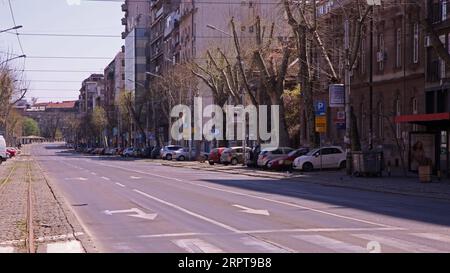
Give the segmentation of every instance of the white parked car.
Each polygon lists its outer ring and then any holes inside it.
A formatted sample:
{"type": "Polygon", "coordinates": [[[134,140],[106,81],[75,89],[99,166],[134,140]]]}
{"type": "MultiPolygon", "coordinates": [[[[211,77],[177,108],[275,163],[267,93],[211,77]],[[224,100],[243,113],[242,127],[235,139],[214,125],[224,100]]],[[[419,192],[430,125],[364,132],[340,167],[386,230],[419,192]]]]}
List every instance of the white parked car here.
{"type": "Polygon", "coordinates": [[[4,138],[1,134],[0,136],[0,163],[7,160],[6,143],[4,138]]]}
{"type": "Polygon", "coordinates": [[[312,171],[313,169],[324,168],[345,168],[346,164],[346,153],[341,147],[337,146],[332,146],[328,147],[317,148],[312,150],[305,155],[299,157],[294,160],[293,165],[294,169],[306,171],[312,171]]]}

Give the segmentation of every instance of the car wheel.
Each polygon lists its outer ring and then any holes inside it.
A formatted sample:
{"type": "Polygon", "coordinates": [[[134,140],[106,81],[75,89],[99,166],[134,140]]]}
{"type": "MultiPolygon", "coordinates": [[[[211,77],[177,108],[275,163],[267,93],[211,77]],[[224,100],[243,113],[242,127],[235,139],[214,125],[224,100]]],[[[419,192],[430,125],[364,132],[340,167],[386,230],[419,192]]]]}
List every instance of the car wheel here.
{"type": "Polygon", "coordinates": [[[170,160],[168,161],[172,160],[172,155],[171,154],[167,154],[166,156],[166,160],[170,160]]]}
{"type": "Polygon", "coordinates": [[[231,165],[237,165],[238,164],[238,160],[235,158],[234,157],[231,161],[231,165]]]}
{"type": "Polygon", "coordinates": [[[308,162],[304,163],[302,167],[303,171],[304,171],[308,172],[313,170],[313,166],[312,163],[308,162]]]}
{"type": "Polygon", "coordinates": [[[339,166],[340,169],[345,169],[346,167],[346,161],[345,160],[341,162],[339,166]]]}
{"type": "Polygon", "coordinates": [[[210,165],[214,165],[214,162],[212,161],[208,161],[210,165]]]}
{"type": "Polygon", "coordinates": [[[184,161],[185,159],[185,157],[183,156],[181,156],[177,159],[180,161],[184,161]]]}

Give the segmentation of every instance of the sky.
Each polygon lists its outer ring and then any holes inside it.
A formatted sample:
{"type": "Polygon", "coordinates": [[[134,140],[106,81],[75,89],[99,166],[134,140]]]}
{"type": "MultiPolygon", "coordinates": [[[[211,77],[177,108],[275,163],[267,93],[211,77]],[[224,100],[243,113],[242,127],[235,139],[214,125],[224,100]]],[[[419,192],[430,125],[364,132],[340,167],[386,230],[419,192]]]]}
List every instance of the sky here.
{"type": "MultiPolygon", "coordinates": [[[[19,70],[25,68],[22,84],[28,86],[27,99],[37,97],[39,102],[70,100],[77,99],[82,81],[92,73],[102,73],[104,69],[120,50],[124,41],[119,37],[124,28],[121,24],[121,19],[124,15],[120,6],[123,2],[111,0],[106,1],[68,0],[10,0],[16,24],[24,26],[17,31],[25,35],[19,35],[23,50],[28,58],[13,60],[8,64],[19,70]],[[50,34],[113,35],[118,37],[61,37],[24,34],[50,34]],[[43,72],[34,70],[70,71],[72,72],[43,72]],[[97,57],[105,59],[80,59],[80,57],[97,57]],[[74,58],[47,58],[49,57],[76,57],[74,58]]],[[[0,33],[0,58],[5,59],[5,52],[22,55],[22,52],[16,35],[8,33],[0,33]]],[[[0,31],[14,26],[9,6],[8,0],[0,0],[0,31]]]]}

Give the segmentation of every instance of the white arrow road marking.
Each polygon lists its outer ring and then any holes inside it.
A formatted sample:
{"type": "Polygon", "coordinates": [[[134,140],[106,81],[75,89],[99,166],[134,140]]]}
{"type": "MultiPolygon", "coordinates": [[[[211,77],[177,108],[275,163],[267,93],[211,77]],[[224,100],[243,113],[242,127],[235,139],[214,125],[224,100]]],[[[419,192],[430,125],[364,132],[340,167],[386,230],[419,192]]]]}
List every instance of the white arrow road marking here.
{"type": "Polygon", "coordinates": [[[110,180],[110,178],[102,176],[101,178],[108,181],[110,180]]]}
{"type": "Polygon", "coordinates": [[[95,172],[91,172],[92,175],[96,175],[96,173],[95,172]]]}
{"type": "Polygon", "coordinates": [[[133,179],[138,180],[136,179],[141,179],[141,177],[134,176],[130,176],[130,179],[133,179]]]}
{"type": "Polygon", "coordinates": [[[241,212],[252,214],[255,214],[269,216],[270,214],[268,210],[262,210],[254,209],[239,205],[236,204],[232,206],[242,209],[241,212]]]}
{"type": "Polygon", "coordinates": [[[105,214],[110,215],[121,213],[137,213],[135,214],[128,214],[128,216],[133,217],[151,220],[154,220],[157,216],[157,214],[155,213],[150,213],[148,214],[137,208],[131,208],[133,209],[123,210],[117,210],[113,211],[107,210],[104,211],[105,214]]]}
{"type": "Polygon", "coordinates": [[[177,205],[163,200],[156,197],[150,195],[144,192],[134,189],[133,191],[148,198],[176,209],[185,213],[192,216],[221,227],[230,231],[235,232],[235,233],[240,231],[239,230],[235,228],[220,222],[207,217],[194,212],[177,205]]]}
{"type": "Polygon", "coordinates": [[[120,183],[114,183],[117,185],[121,187],[126,187],[126,186],[120,183]]]}

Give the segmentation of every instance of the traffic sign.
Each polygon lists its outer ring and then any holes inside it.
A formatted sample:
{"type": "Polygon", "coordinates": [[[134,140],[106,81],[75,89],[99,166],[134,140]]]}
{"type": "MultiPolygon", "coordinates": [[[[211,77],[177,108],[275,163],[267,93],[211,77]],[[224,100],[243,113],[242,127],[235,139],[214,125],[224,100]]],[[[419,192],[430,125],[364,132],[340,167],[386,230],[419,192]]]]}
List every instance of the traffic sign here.
{"type": "Polygon", "coordinates": [[[317,133],[326,133],[327,131],[327,121],[326,116],[316,116],[315,119],[315,129],[317,133]]]}
{"type": "Polygon", "coordinates": [[[326,102],[324,101],[317,101],[315,104],[315,115],[318,116],[324,116],[326,113],[326,102]]]}

